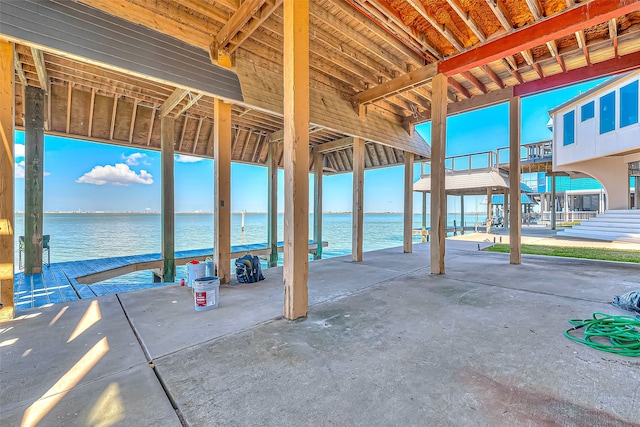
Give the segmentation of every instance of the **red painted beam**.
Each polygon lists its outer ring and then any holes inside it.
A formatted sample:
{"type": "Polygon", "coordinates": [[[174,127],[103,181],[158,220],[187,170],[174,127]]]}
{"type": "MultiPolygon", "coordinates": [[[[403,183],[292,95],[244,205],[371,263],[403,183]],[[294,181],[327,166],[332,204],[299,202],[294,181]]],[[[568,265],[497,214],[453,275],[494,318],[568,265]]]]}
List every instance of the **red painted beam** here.
{"type": "Polygon", "coordinates": [[[526,27],[473,49],[439,62],[438,72],[450,76],[457,74],[536,46],[544,44],[548,41],[555,40],[620,16],[640,10],[640,2],[633,0],[594,0],[590,2],[580,4],[562,13],[526,27]]]}
{"type": "Polygon", "coordinates": [[[521,84],[514,86],[514,96],[525,96],[547,91],[593,79],[631,71],[640,68],[640,52],[630,54],[566,72],[521,84]]]}

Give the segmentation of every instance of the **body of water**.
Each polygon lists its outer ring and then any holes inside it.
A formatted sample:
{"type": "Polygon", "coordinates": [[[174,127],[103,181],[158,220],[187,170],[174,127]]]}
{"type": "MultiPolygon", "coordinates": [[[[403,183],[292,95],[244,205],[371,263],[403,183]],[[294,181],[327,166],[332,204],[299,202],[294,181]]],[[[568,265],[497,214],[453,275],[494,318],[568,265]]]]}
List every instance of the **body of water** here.
{"type": "MultiPolygon", "coordinates": [[[[161,218],[159,214],[123,214],[44,214],[44,234],[50,235],[51,263],[161,252],[161,218]]],[[[403,214],[364,214],[364,252],[403,245],[403,214]]],[[[213,247],[213,214],[175,214],[176,251],[185,250],[213,247]]],[[[324,258],[351,254],[351,213],[341,214],[323,214],[323,239],[330,244],[323,251],[324,258]]],[[[245,214],[245,230],[241,230],[242,214],[232,214],[231,245],[267,242],[267,214],[245,214]]],[[[16,213],[15,230],[15,262],[18,267],[18,236],[24,235],[24,216],[16,213]]],[[[150,282],[151,272],[138,272],[110,281],[115,282],[131,281],[150,282]]],[[[484,220],[485,214],[466,214],[465,219],[467,227],[484,220]]],[[[278,215],[278,240],[283,240],[283,214],[278,215]]],[[[422,228],[422,214],[415,214],[413,223],[414,229],[422,228]]],[[[453,221],[460,223],[460,215],[451,214],[447,217],[449,226],[453,226],[453,221]]],[[[309,236],[313,239],[313,215],[309,217],[309,236]]],[[[178,267],[178,278],[185,275],[184,267],[178,267]]],[[[421,242],[421,236],[414,235],[414,242],[421,242]]],[[[430,219],[427,214],[427,228],[430,219]]]]}

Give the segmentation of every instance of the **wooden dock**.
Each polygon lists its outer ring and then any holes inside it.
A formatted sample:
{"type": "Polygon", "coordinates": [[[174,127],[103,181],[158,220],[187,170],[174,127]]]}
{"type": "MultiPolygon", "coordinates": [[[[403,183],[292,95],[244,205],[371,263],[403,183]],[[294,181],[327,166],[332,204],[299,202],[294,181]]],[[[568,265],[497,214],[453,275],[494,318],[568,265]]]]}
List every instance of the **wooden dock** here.
{"type": "MultiPolygon", "coordinates": [[[[17,310],[110,294],[130,291],[167,285],[172,283],[126,283],[100,284],[99,282],[137,271],[156,269],[162,267],[162,257],[160,253],[147,254],[76,261],[53,263],[48,266],[43,265],[41,274],[26,275],[21,272],[14,275],[15,305],[17,310]]],[[[237,258],[249,252],[253,255],[263,256],[271,253],[267,243],[232,246],[231,258],[237,258]]],[[[184,264],[192,260],[202,260],[213,255],[213,248],[182,251],[176,251],[175,255],[176,265],[184,264]]],[[[317,242],[309,241],[309,253],[315,253],[317,246],[317,242]]],[[[278,242],[278,252],[282,252],[285,248],[283,242],[278,242]]],[[[328,243],[324,240],[323,247],[327,247],[328,243]]]]}

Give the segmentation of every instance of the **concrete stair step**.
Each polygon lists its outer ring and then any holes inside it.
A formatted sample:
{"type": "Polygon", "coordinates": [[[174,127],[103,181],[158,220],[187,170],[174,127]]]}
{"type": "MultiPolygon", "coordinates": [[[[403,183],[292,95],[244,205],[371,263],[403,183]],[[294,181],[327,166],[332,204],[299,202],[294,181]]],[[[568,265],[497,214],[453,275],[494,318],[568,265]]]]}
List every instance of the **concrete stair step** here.
{"type": "Polygon", "coordinates": [[[576,237],[599,240],[612,241],[622,241],[634,243],[640,243],[640,236],[629,235],[621,233],[609,233],[588,231],[582,230],[569,229],[558,232],[558,235],[563,236],[576,237]]]}
{"type": "Polygon", "coordinates": [[[640,224],[627,224],[611,222],[586,222],[579,225],[572,227],[575,229],[583,229],[606,230],[613,230],[632,233],[640,233],[640,224]]]}

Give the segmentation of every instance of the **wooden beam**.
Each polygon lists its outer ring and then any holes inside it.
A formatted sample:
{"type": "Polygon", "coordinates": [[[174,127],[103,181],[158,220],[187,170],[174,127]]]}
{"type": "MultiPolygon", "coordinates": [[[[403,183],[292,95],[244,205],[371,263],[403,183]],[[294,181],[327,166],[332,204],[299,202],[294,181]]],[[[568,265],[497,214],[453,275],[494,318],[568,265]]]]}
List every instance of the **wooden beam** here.
{"type": "MultiPolygon", "coordinates": [[[[525,27],[511,34],[497,39],[443,61],[439,63],[438,71],[448,76],[454,75],[522,51],[545,43],[550,40],[555,40],[617,17],[640,10],[640,2],[631,2],[627,0],[595,0],[590,2],[579,3],[575,7],[536,23],[525,27]]],[[[487,0],[490,5],[492,0],[487,0]]]]}
{"type": "Polygon", "coordinates": [[[128,140],[130,144],[133,142],[133,136],[136,118],[137,109],[138,107],[138,100],[134,98],[133,102],[133,106],[132,110],[130,127],[129,132],[128,140]]]}
{"type": "Polygon", "coordinates": [[[22,63],[20,62],[18,54],[14,52],[13,55],[14,67],[16,75],[17,74],[20,81],[23,87],[27,87],[27,82],[26,78],[25,73],[22,67],[22,63]]]}
{"type": "Polygon", "coordinates": [[[480,43],[484,43],[486,40],[486,36],[477,23],[473,19],[468,12],[464,12],[456,0],[447,0],[447,2],[460,18],[469,28],[478,39],[480,43]]]}
{"type": "Polygon", "coordinates": [[[486,2],[490,8],[493,13],[499,21],[502,26],[507,32],[511,32],[513,29],[512,23],[503,11],[502,6],[497,0],[486,0],[486,2]]]}
{"type": "Polygon", "coordinates": [[[37,274],[42,272],[43,209],[43,183],[44,173],[43,169],[44,157],[44,102],[45,90],[28,85],[25,89],[25,183],[24,233],[25,238],[24,251],[24,274],[37,274]]]}
{"type": "Polygon", "coordinates": [[[252,134],[252,130],[250,127],[247,131],[247,135],[244,142],[242,146],[240,155],[239,160],[242,161],[246,153],[246,150],[250,141],[252,134]]]}
{"type": "Polygon", "coordinates": [[[187,127],[189,116],[185,115],[182,127],[180,138],[178,142],[178,147],[177,151],[182,153],[182,147],[187,127]]]}
{"type": "Polygon", "coordinates": [[[159,109],[154,105],[153,104],[152,108],[149,127],[146,144],[148,146],[150,146],[151,139],[154,125],[156,112],[159,109]]]}
{"type": "Polygon", "coordinates": [[[284,254],[285,258],[284,273],[284,303],[283,314],[286,319],[293,320],[307,316],[308,306],[308,241],[309,201],[308,197],[309,139],[309,2],[293,0],[284,0],[283,12],[284,20],[283,28],[284,32],[284,125],[285,183],[284,254]]]}
{"type": "Polygon", "coordinates": [[[190,100],[187,104],[176,113],[176,117],[181,115],[187,111],[200,100],[203,96],[203,94],[198,94],[194,97],[189,91],[190,100]]]}
{"type": "Polygon", "coordinates": [[[192,149],[192,154],[195,154],[198,146],[198,142],[202,127],[204,121],[204,117],[200,117],[198,123],[195,136],[194,137],[194,141],[192,149]]]}
{"type": "Polygon", "coordinates": [[[230,42],[240,31],[264,4],[266,0],[245,0],[234,14],[218,32],[215,39],[215,50],[224,50],[230,42]]]}
{"type": "Polygon", "coordinates": [[[338,151],[350,146],[354,143],[354,137],[347,137],[320,144],[314,150],[319,153],[326,153],[334,151],[338,151]]]}
{"type": "Polygon", "coordinates": [[[317,260],[322,258],[322,251],[323,245],[321,244],[322,240],[323,210],[323,190],[324,154],[315,150],[313,151],[314,159],[313,169],[314,171],[314,241],[318,243],[317,249],[313,258],[317,260]]]}
{"type": "Polygon", "coordinates": [[[463,96],[468,99],[472,97],[472,96],[468,89],[452,77],[448,77],[448,84],[461,94],[463,96]]]}
{"type": "Polygon", "coordinates": [[[114,94],[111,118],[110,125],[110,134],[109,139],[112,140],[114,135],[116,118],[118,101],[119,97],[117,94],[114,94]]]}
{"type": "Polygon", "coordinates": [[[565,63],[562,57],[559,53],[556,41],[552,40],[546,43],[546,44],[551,54],[556,60],[560,66],[563,72],[567,72],[566,68],[565,63]]]}
{"type": "Polygon", "coordinates": [[[15,165],[14,150],[14,121],[15,115],[14,106],[15,90],[14,79],[15,73],[14,48],[13,44],[0,39],[0,302],[4,305],[0,310],[0,321],[11,320],[14,316],[14,241],[15,237],[14,232],[15,228],[14,219],[15,214],[14,203],[14,169],[15,165]]]}
{"type": "Polygon", "coordinates": [[[363,216],[364,194],[364,159],[365,141],[360,138],[354,138],[353,143],[353,192],[352,215],[352,261],[357,262],[361,262],[363,258],[363,216]]]}
{"type": "Polygon", "coordinates": [[[587,44],[586,37],[583,30],[579,30],[575,32],[575,34],[578,45],[583,51],[583,54],[585,58],[587,65],[591,65],[591,62],[588,48],[587,44]]]}
{"type": "Polygon", "coordinates": [[[501,89],[502,89],[506,86],[505,85],[501,78],[493,71],[489,65],[484,65],[480,67],[491,80],[501,89]]]}
{"type": "Polygon", "coordinates": [[[273,132],[269,134],[268,135],[268,141],[272,143],[278,143],[284,140],[284,129],[281,129],[281,130],[273,132]]]}
{"type": "Polygon", "coordinates": [[[466,79],[474,86],[484,94],[486,94],[488,91],[485,85],[481,82],[469,71],[465,71],[460,74],[466,79]]]}
{"type": "Polygon", "coordinates": [[[166,100],[162,105],[160,109],[160,117],[166,117],[182,100],[189,92],[188,90],[180,88],[176,88],[174,91],[166,100]]]}
{"type": "Polygon", "coordinates": [[[526,0],[526,3],[529,9],[533,16],[535,21],[539,21],[540,20],[544,17],[542,12],[541,7],[537,0],[526,0]]]}
{"type": "Polygon", "coordinates": [[[609,36],[612,41],[613,41],[614,51],[614,56],[617,57],[618,55],[618,41],[617,18],[613,18],[608,21],[609,36]]]}
{"type": "Polygon", "coordinates": [[[278,238],[278,223],[277,219],[278,215],[277,203],[278,181],[278,171],[276,151],[277,151],[277,143],[268,142],[268,155],[267,159],[268,175],[268,242],[270,250],[269,267],[273,267],[277,266],[278,260],[278,250],[277,246],[278,238]]]}
{"type": "Polygon", "coordinates": [[[95,89],[92,88],[91,92],[91,96],[89,110],[88,128],[87,135],[92,138],[92,133],[93,121],[95,105],[95,96],[96,94],[95,89]]]}
{"type": "Polygon", "coordinates": [[[585,67],[578,68],[573,70],[518,85],[514,87],[514,96],[526,96],[597,78],[617,74],[634,70],[640,68],[640,52],[637,52],[604,61],[585,67]]]}
{"type": "Polygon", "coordinates": [[[70,133],[71,111],[72,103],[71,105],[72,99],[72,93],[73,85],[71,82],[67,82],[67,92],[66,125],[66,133],[68,134],[70,133]]]}
{"type": "Polygon", "coordinates": [[[370,103],[395,93],[402,91],[428,83],[432,77],[436,74],[437,68],[437,63],[433,63],[405,74],[399,77],[367,90],[361,92],[355,95],[352,100],[354,105],[370,103]]]}
{"type": "Polygon", "coordinates": [[[510,264],[521,264],[521,203],[520,190],[521,186],[520,153],[520,97],[514,96],[509,103],[509,131],[510,141],[509,184],[510,206],[509,215],[510,231],[510,264]]]}
{"type": "Polygon", "coordinates": [[[161,246],[163,263],[162,274],[162,282],[175,282],[175,206],[174,197],[175,192],[174,179],[174,169],[175,119],[167,117],[161,117],[161,159],[162,163],[161,180],[161,221],[162,225],[161,246]]]}
{"type": "Polygon", "coordinates": [[[222,283],[230,283],[230,255],[231,249],[230,238],[231,216],[231,143],[232,134],[231,105],[216,98],[214,102],[214,221],[214,263],[217,269],[217,275],[222,283]]]}
{"type": "Polygon", "coordinates": [[[447,77],[443,74],[438,74],[433,78],[432,85],[433,91],[431,138],[431,179],[430,242],[430,270],[432,274],[445,274],[444,256],[445,255],[446,217],[445,169],[444,165],[446,145],[446,134],[447,100],[446,96],[447,84],[447,77]]]}
{"type": "Polygon", "coordinates": [[[450,43],[456,49],[460,52],[464,50],[464,46],[462,44],[449,29],[446,28],[445,25],[440,25],[433,16],[430,15],[424,6],[421,0],[406,0],[428,23],[450,43]]]}
{"type": "Polygon", "coordinates": [[[47,74],[45,62],[43,52],[39,49],[31,47],[31,51],[33,59],[41,89],[46,92],[48,89],[48,81],[49,79],[47,74]]]}
{"type": "Polygon", "coordinates": [[[282,0],[267,0],[264,5],[256,14],[252,16],[248,23],[242,29],[230,42],[227,48],[230,53],[232,53],[245,41],[261,26],[265,24],[267,20],[282,4],[282,0]]]}
{"type": "Polygon", "coordinates": [[[413,216],[413,196],[414,154],[405,151],[404,156],[404,222],[403,245],[404,253],[412,253],[413,216]]]}

